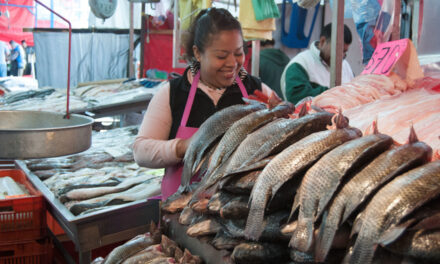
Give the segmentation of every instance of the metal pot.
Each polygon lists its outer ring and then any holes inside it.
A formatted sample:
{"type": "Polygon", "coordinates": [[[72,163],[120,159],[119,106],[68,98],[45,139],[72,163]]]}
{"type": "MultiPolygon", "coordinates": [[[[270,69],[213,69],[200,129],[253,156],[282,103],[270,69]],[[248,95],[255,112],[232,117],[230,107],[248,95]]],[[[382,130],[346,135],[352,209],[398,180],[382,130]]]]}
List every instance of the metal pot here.
{"type": "Polygon", "coordinates": [[[74,114],[70,114],[70,119],[64,118],[64,114],[51,112],[39,111],[0,111],[0,159],[20,159],[43,158],[53,157],[67,155],[81,152],[88,149],[91,144],[91,136],[93,119],[85,116],[74,114]]]}

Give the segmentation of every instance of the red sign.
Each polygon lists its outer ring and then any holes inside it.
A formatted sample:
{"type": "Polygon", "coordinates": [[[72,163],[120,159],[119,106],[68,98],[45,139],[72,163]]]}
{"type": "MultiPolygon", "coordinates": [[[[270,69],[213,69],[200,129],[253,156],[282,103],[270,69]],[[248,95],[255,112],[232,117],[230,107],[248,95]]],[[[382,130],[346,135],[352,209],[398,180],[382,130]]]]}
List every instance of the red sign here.
{"type": "Polygon", "coordinates": [[[394,66],[407,49],[409,39],[402,39],[400,40],[392,41],[379,44],[375,50],[370,60],[366,66],[361,74],[376,74],[387,75],[390,73],[394,66]]]}

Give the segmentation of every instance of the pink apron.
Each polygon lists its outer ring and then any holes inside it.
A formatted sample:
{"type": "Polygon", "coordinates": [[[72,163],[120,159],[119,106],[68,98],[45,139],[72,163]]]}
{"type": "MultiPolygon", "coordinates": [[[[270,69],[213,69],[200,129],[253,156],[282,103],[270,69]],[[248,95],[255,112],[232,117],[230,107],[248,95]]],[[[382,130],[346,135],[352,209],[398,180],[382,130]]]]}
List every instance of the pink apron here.
{"type": "MultiPolygon", "coordinates": [[[[181,123],[176,134],[176,138],[189,139],[199,128],[188,127],[186,126],[191,110],[195,95],[198,85],[200,77],[200,71],[194,77],[181,121],[181,123]]],[[[161,186],[162,200],[164,201],[170,196],[175,193],[180,185],[181,181],[181,177],[183,169],[183,164],[181,161],[180,163],[171,167],[167,167],[162,182],[161,186]]],[[[242,93],[243,97],[247,98],[248,96],[247,92],[240,78],[237,75],[236,81],[242,93]]],[[[191,180],[191,182],[198,180],[196,174],[191,180]]]]}

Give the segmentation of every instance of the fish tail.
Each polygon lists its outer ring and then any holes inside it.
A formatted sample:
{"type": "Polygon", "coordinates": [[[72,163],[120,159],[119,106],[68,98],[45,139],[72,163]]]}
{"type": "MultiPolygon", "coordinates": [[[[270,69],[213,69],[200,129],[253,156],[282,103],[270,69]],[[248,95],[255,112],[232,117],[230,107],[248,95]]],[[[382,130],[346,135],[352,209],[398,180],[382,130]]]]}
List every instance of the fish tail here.
{"type": "Polygon", "coordinates": [[[311,218],[300,218],[299,220],[298,218],[298,223],[296,228],[293,233],[293,234],[289,243],[289,246],[302,252],[308,252],[311,246],[313,239],[313,219],[311,218]]]}
{"type": "Polygon", "coordinates": [[[291,207],[291,211],[289,215],[288,220],[287,222],[291,222],[291,219],[293,215],[297,210],[299,206],[299,192],[297,192],[297,194],[295,196],[292,208],[291,207]]]}
{"type": "Polygon", "coordinates": [[[319,229],[318,234],[317,240],[315,248],[315,257],[317,262],[324,262],[329,251],[332,245],[336,232],[339,225],[340,218],[340,214],[336,213],[336,215],[330,211],[324,211],[322,221],[319,229]]]}
{"type": "Polygon", "coordinates": [[[269,196],[271,195],[268,189],[263,190],[258,188],[260,192],[265,195],[260,196],[256,196],[254,192],[254,187],[249,200],[250,202],[250,208],[244,232],[245,238],[250,240],[257,241],[260,237],[264,229],[263,223],[264,217],[264,213],[267,201],[269,196]]]}

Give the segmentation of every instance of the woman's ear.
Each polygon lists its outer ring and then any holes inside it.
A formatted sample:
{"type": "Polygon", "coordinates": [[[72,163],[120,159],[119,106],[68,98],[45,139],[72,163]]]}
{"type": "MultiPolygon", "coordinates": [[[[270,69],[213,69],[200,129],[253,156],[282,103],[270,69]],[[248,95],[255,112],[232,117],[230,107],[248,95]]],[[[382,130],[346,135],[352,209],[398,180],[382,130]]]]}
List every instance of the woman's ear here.
{"type": "Polygon", "coordinates": [[[193,49],[194,56],[199,63],[201,59],[201,55],[199,49],[198,50],[197,46],[193,45],[192,49],[193,49]]]}

